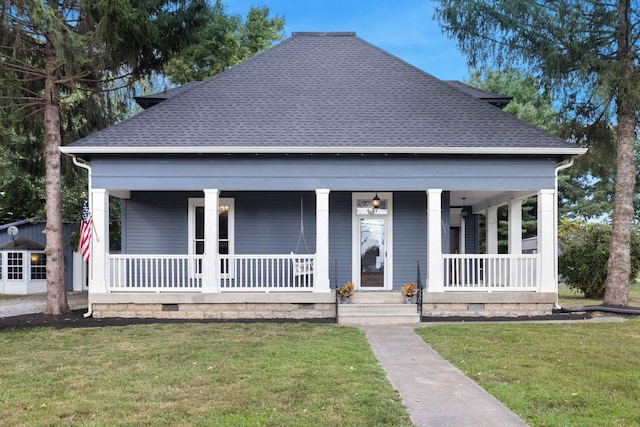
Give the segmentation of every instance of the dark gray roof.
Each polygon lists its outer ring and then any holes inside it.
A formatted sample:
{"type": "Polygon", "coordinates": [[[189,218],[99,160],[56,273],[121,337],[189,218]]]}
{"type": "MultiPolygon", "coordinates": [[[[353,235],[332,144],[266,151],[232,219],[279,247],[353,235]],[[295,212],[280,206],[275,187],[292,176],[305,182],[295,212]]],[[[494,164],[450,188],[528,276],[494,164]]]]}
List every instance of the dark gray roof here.
{"type": "Polygon", "coordinates": [[[136,101],[142,108],[146,109],[159,103],[165,100],[170,98],[181,94],[194,89],[198,86],[204,82],[195,81],[194,82],[190,82],[180,86],[172,88],[168,88],[163,91],[148,95],[144,95],[133,97],[136,101]]]}
{"type": "Polygon", "coordinates": [[[485,101],[501,109],[505,107],[512,99],[512,97],[506,95],[498,94],[480,89],[462,82],[450,80],[445,82],[477,98],[485,101]]]}
{"type": "Polygon", "coordinates": [[[175,92],[164,101],[121,123],[64,147],[63,152],[78,154],[132,152],[474,152],[511,152],[522,150],[529,152],[574,154],[581,151],[576,146],[529,125],[479,99],[422,71],[350,33],[296,33],[278,45],[210,79],[181,92],[175,92]]]}
{"type": "Polygon", "coordinates": [[[29,224],[34,223],[41,220],[41,217],[37,216],[36,216],[29,218],[20,220],[10,223],[2,225],[0,225],[0,231],[3,231],[13,226],[17,227],[25,224],[29,224]]]}
{"type": "Polygon", "coordinates": [[[8,241],[0,246],[0,250],[33,250],[40,251],[45,249],[45,246],[26,237],[21,236],[8,241]]]}

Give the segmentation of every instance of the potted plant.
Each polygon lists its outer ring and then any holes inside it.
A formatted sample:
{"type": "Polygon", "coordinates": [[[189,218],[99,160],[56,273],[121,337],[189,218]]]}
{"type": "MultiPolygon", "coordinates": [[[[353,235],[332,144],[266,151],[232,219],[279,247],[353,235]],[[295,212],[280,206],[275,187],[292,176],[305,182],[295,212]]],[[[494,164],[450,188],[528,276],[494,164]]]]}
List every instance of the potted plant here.
{"type": "Polygon", "coordinates": [[[343,285],[343,286],[336,289],[337,294],[340,299],[341,303],[345,304],[349,302],[349,297],[352,296],[355,290],[355,283],[353,282],[348,282],[343,285]]]}
{"type": "Polygon", "coordinates": [[[412,283],[406,284],[402,286],[402,292],[405,297],[405,303],[410,304],[414,303],[413,297],[417,292],[417,287],[416,285],[413,281],[412,283]]]}

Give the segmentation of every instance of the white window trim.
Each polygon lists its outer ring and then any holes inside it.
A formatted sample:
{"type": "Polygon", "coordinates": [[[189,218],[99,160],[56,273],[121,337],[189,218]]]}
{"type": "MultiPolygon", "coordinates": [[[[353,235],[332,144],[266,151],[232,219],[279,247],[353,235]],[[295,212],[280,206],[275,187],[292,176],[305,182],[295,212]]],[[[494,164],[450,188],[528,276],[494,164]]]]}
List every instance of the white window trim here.
{"type": "MultiPolygon", "coordinates": [[[[196,207],[204,207],[204,198],[189,198],[188,201],[189,208],[188,209],[188,255],[195,255],[195,217],[196,207]]],[[[219,206],[229,206],[228,220],[229,250],[229,255],[235,254],[235,199],[231,198],[219,198],[219,206]]]]}
{"type": "MultiPolygon", "coordinates": [[[[39,250],[31,250],[33,251],[28,251],[27,255],[28,267],[28,273],[29,281],[35,281],[39,282],[48,280],[46,279],[34,279],[32,275],[33,274],[33,270],[32,270],[34,266],[32,263],[31,257],[33,253],[38,253],[46,255],[43,249],[42,251],[39,250]]],[[[39,265],[36,267],[44,267],[45,269],[45,277],[46,275],[46,261],[44,265],[39,265]]]]}
{"type": "MultiPolygon", "coordinates": [[[[15,282],[17,283],[22,282],[27,283],[30,279],[30,272],[29,259],[27,251],[21,250],[14,250],[12,251],[7,251],[5,258],[6,262],[3,266],[3,274],[6,278],[6,282],[15,282]],[[9,253],[18,254],[22,256],[20,265],[21,269],[21,278],[17,279],[9,277],[9,253]]],[[[16,265],[11,266],[15,267],[16,265]]]]}
{"type": "Polygon", "coordinates": [[[360,217],[369,217],[383,216],[387,218],[385,248],[386,252],[384,281],[385,285],[382,290],[388,291],[393,289],[393,193],[389,192],[365,192],[361,193],[352,193],[352,280],[355,281],[357,289],[369,290],[374,288],[362,288],[360,281],[360,254],[359,249],[360,245],[359,222],[360,217]],[[387,201],[386,213],[373,213],[369,215],[357,214],[357,201],[363,199],[371,200],[376,196],[387,201]]]}

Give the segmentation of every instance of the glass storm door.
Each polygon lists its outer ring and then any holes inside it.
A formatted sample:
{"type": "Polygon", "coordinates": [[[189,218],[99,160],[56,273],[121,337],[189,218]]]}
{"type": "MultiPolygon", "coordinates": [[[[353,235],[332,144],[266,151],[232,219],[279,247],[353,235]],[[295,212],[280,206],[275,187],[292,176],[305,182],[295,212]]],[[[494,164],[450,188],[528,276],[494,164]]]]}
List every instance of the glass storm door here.
{"type": "Polygon", "coordinates": [[[361,193],[354,195],[354,228],[353,239],[354,251],[353,256],[354,263],[353,267],[354,277],[358,282],[359,289],[366,290],[388,290],[390,285],[391,269],[390,261],[391,257],[391,193],[379,193],[380,205],[377,209],[372,206],[372,199],[376,194],[361,193]]]}
{"type": "Polygon", "coordinates": [[[360,286],[363,288],[370,288],[385,289],[385,260],[386,256],[385,243],[386,218],[382,217],[361,217],[359,220],[360,238],[360,286]]]}

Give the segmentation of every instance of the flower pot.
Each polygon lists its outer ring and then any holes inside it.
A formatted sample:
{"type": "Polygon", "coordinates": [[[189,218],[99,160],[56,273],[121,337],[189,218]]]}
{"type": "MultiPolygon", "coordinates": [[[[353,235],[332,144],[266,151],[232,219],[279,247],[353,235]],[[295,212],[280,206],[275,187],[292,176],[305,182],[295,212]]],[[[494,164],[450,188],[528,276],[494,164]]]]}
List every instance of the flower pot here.
{"type": "Polygon", "coordinates": [[[412,304],[414,303],[414,299],[413,296],[405,296],[405,303],[408,304],[412,304]]]}
{"type": "Polygon", "coordinates": [[[349,297],[342,297],[340,300],[341,304],[348,304],[349,302],[349,297]]]}

